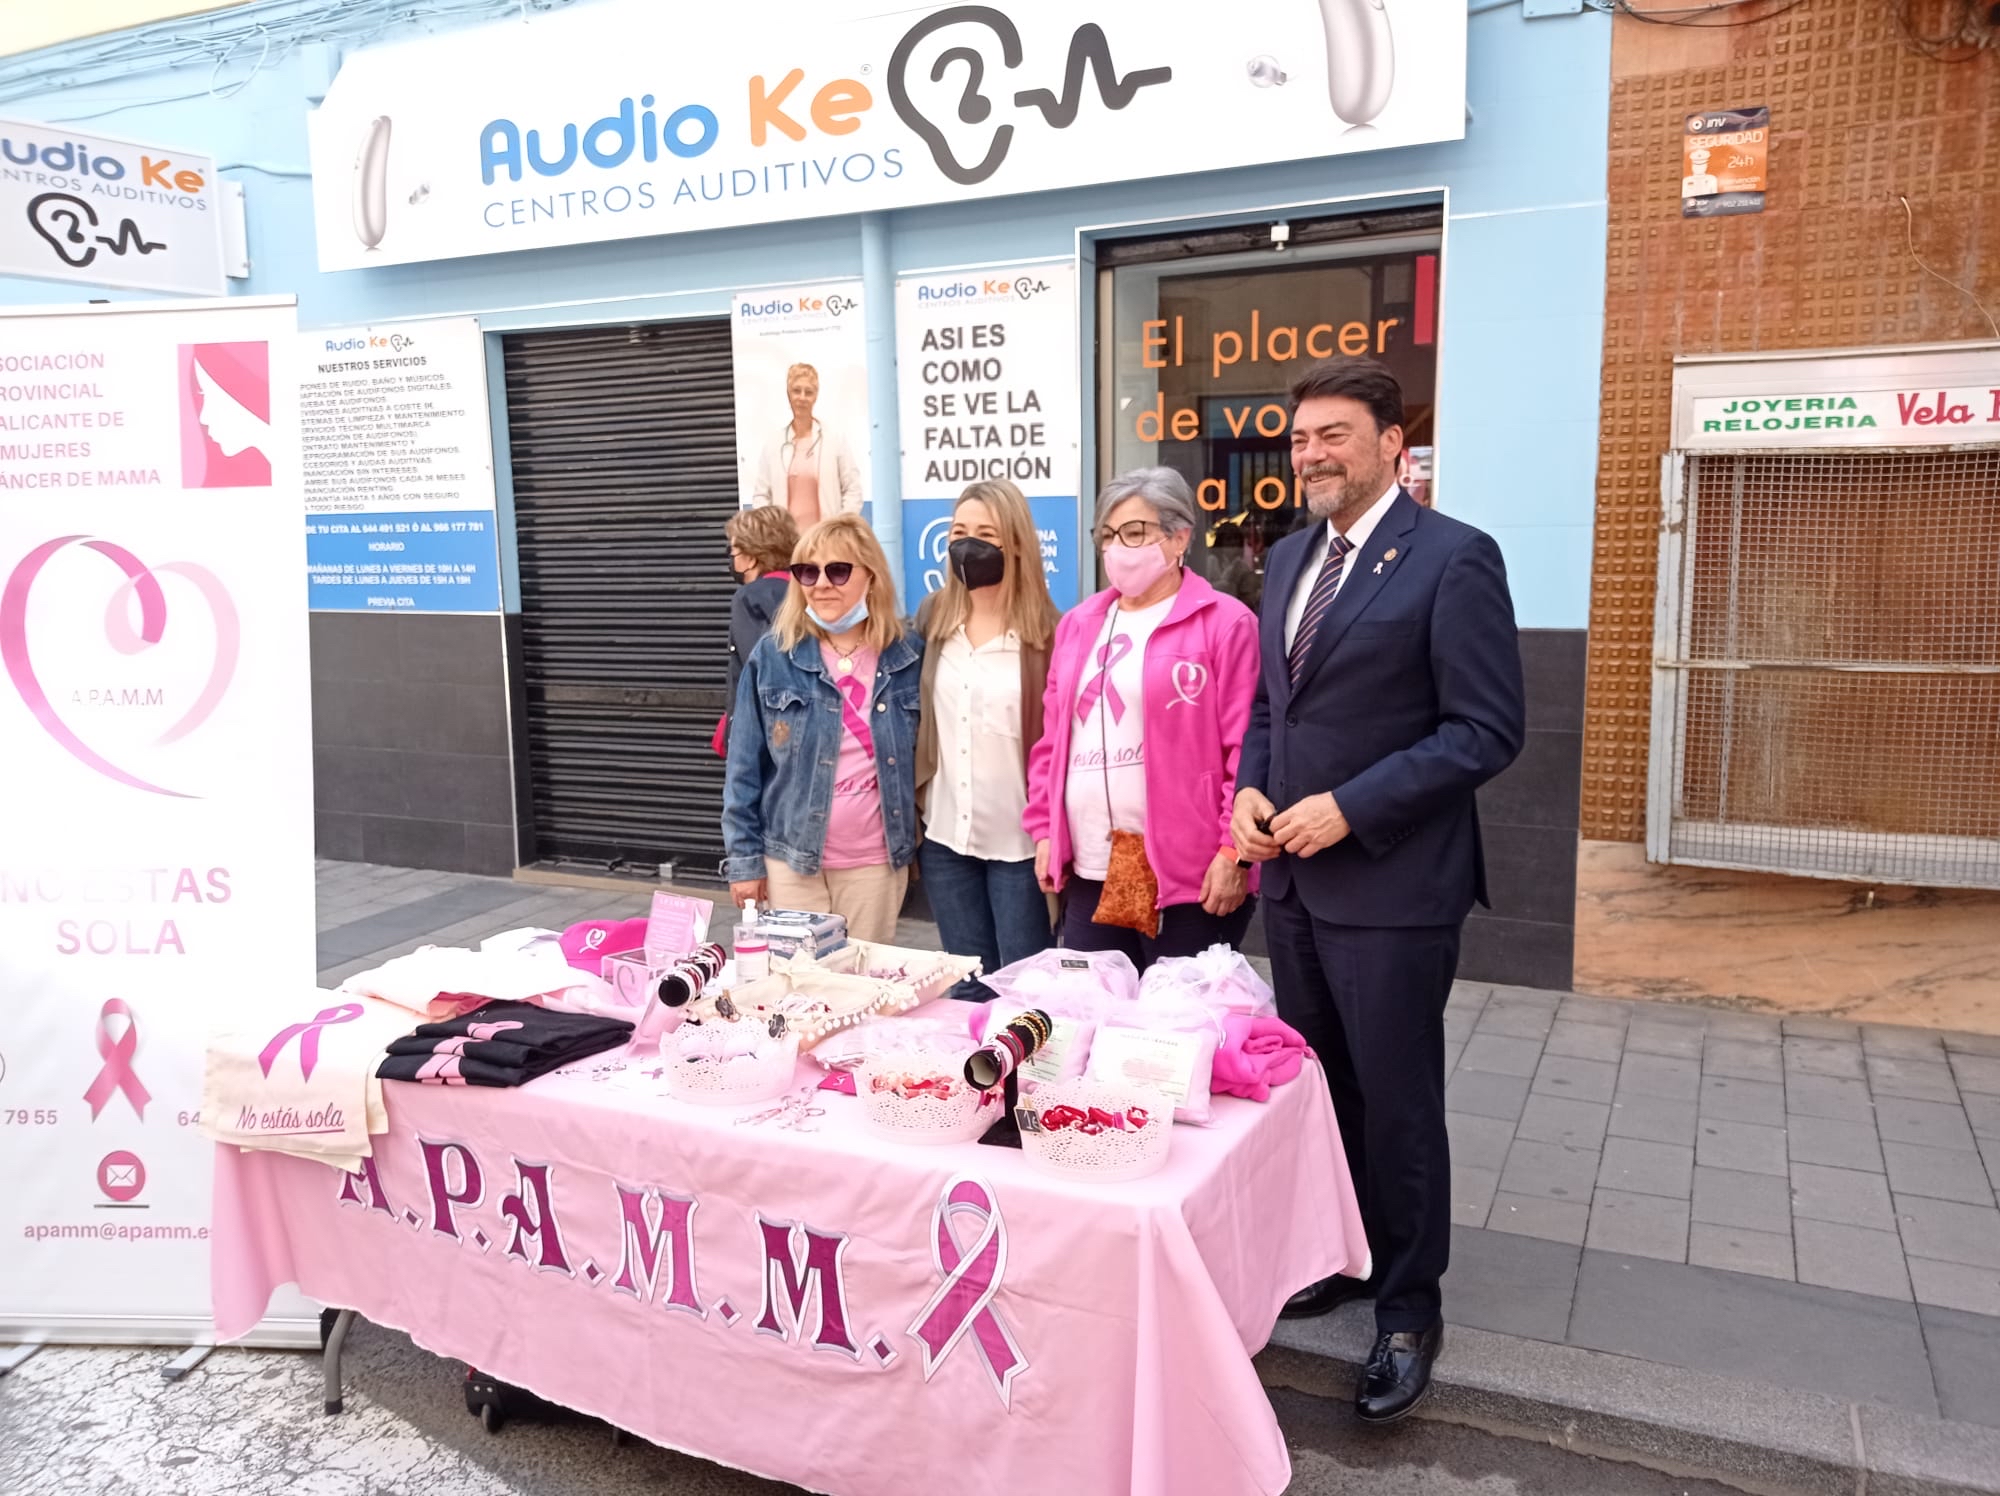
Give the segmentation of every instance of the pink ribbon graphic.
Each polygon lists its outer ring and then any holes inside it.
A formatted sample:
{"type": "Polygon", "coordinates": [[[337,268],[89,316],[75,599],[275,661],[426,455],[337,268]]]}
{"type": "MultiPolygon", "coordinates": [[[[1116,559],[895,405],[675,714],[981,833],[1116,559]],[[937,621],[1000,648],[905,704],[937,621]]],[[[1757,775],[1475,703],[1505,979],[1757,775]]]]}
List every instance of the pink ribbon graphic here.
{"type": "Polygon", "coordinates": [[[1002,1286],[1008,1242],[999,1208],[989,1188],[979,1179],[962,1175],[948,1182],[937,1204],[932,1227],[933,1261],[944,1282],[911,1324],[909,1333],[920,1342],[924,1380],[930,1378],[969,1330],[987,1373],[1004,1406],[1011,1408],[1011,1383],[1029,1364],[991,1303],[1002,1286]],[[962,1252],[952,1230],[953,1217],[966,1216],[978,1223],[977,1234],[969,1249],[962,1252]]]}
{"type": "Polygon", "coordinates": [[[1111,669],[1133,648],[1130,635],[1117,635],[1099,649],[1097,655],[1099,673],[1087,683],[1079,694],[1076,710],[1077,722],[1084,723],[1100,696],[1104,697],[1113,722],[1122,722],[1125,705],[1120,694],[1110,679],[1111,669]]]}
{"type": "Polygon", "coordinates": [[[836,688],[843,699],[842,714],[843,722],[867,754],[874,756],[874,746],[866,712],[869,688],[868,683],[852,675],[835,679],[836,688]]]}
{"type": "Polygon", "coordinates": [[[523,1028],[520,1021],[506,1020],[489,1023],[469,1024],[466,1036],[443,1039],[436,1046],[432,1057],[419,1067],[415,1078],[421,1082],[446,1085],[467,1083],[461,1072],[461,1058],[466,1045],[473,1042],[491,1040],[504,1031],[523,1028]]]}
{"type": "Polygon", "coordinates": [[[150,1095],[133,1070],[132,1063],[138,1045],[135,1016],[123,1000],[113,998],[103,1003],[96,1026],[96,1047],[104,1064],[82,1099],[90,1105],[93,1123],[115,1093],[122,1091],[142,1120],[150,1095]],[[110,1031],[110,1019],[121,1016],[125,1021],[123,1032],[114,1040],[110,1031]]]}
{"type": "Polygon", "coordinates": [[[136,789],[181,798],[195,797],[149,783],[108,760],[82,741],[56,711],[34,669],[28,643],[27,613],[31,586],[47,562],[62,549],[76,542],[109,558],[126,576],[108,601],[104,627],[109,644],[120,654],[134,655],[161,642],[167,625],[167,604],[157,574],[170,573],[184,577],[200,591],[212,612],[216,631],[215,658],[205,684],[188,710],[156,739],[166,745],[189,735],[212,714],[229,687],[240,653],[240,620],[227,590],[210,571],[192,562],[172,562],[153,569],[113,542],[72,535],[47,542],[28,554],[14,570],[0,594],[0,659],[19,694],[43,728],[74,757],[105,776],[136,789]],[[130,601],[136,593],[141,619],[135,631],[130,620],[130,601]]]}
{"type": "Polygon", "coordinates": [[[346,1003],[321,1010],[312,1021],[289,1025],[273,1037],[258,1055],[261,1072],[268,1078],[278,1057],[293,1038],[301,1038],[299,1053],[302,1080],[309,1080],[317,1064],[320,1033],[325,1027],[352,1021],[363,1016],[364,1008],[357,1003],[346,1003]]]}

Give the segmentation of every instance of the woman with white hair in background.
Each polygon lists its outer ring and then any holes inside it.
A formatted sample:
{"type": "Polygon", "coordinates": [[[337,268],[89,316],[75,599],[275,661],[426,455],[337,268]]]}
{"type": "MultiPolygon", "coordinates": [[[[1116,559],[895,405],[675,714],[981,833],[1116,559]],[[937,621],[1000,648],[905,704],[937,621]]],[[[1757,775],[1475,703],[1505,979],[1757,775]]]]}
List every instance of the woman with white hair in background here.
{"type": "Polygon", "coordinates": [[[1192,955],[1216,943],[1239,944],[1253,912],[1251,869],[1229,837],[1237,764],[1260,674],[1256,615],[1185,566],[1198,512],[1185,478],[1169,468],[1146,468],[1119,475],[1103,488],[1096,507],[1095,534],[1110,585],[1063,617],[1052,647],[1041,740],[1031,754],[1025,829],[1036,844],[1037,874],[1044,888],[1062,893],[1061,943],[1073,949],[1122,949],[1141,970],[1160,957],[1192,955]]]}

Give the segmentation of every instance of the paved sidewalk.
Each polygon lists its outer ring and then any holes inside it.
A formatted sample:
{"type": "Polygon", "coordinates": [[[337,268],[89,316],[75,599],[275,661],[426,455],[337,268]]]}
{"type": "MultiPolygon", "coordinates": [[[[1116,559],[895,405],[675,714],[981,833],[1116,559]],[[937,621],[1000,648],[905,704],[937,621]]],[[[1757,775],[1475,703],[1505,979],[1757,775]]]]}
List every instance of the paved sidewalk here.
{"type": "MultiPolygon", "coordinates": [[[[2000,1039],[1458,983],[1446,1017],[1456,1225],[1445,1312],[1453,1326],[1814,1394],[1846,1404],[2000,1429],[2000,1039]]],[[[469,942],[508,927],[643,913],[647,895],[323,862],[320,867],[320,968],[325,983],[424,943],[469,942]]],[[[1280,1344],[1306,1348],[1361,1328],[1355,1314],[1281,1331],[1280,1344]]],[[[934,927],[906,921],[900,939],[934,945],[934,927]]]]}

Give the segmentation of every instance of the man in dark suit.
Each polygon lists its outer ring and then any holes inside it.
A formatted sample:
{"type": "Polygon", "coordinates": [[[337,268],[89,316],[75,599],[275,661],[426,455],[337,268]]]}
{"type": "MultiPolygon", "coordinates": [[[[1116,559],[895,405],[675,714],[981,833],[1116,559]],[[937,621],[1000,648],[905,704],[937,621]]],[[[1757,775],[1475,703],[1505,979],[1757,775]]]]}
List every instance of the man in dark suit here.
{"type": "Polygon", "coordinates": [[[1448,1262],[1451,1185],[1445,1112],[1442,1016],[1457,966],[1461,926],[1475,898],[1487,902],[1474,791],[1512,762],[1524,740],[1524,695],[1516,626],[1499,548],[1485,533],[1417,504],[1395,481],[1405,422],[1400,385],[1382,365],[1354,359],[1319,364],[1292,386],[1292,463],[1315,524],[1281,541],[1269,556],[1261,615],[1261,680],[1241,757],[1231,835],[1242,857],[1263,861],[1264,916],[1280,1015],[1306,1037],[1325,1067],[1372,1250],[1372,1277],[1326,1279],[1294,1297],[1287,1315],[1323,1314],[1345,1299],[1374,1296],[1378,1338],[1355,1395],[1360,1418],[1385,1423],[1407,1415],[1425,1395],[1442,1337],[1440,1280],[1448,1262]]]}

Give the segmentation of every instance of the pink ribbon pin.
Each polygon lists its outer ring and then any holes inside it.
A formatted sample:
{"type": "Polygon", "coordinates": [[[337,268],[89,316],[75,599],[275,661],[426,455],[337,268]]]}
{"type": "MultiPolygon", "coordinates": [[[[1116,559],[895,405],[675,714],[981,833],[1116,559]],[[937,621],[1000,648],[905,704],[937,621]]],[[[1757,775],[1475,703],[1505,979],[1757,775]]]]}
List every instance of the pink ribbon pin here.
{"type": "Polygon", "coordinates": [[[1099,649],[1097,655],[1099,673],[1087,683],[1079,694],[1076,710],[1076,719],[1080,723],[1086,720],[1101,694],[1104,698],[1114,722],[1121,722],[1126,705],[1110,678],[1111,669],[1133,648],[1130,635],[1117,635],[1099,649]]]}
{"type": "Polygon", "coordinates": [[[115,1093],[122,1091],[143,1121],[144,1106],[152,1099],[131,1066],[138,1046],[135,1017],[125,1001],[113,998],[103,1003],[96,1026],[96,1047],[104,1063],[83,1098],[91,1107],[91,1117],[94,1122],[115,1093]],[[125,1021],[123,1032],[114,1040],[110,1031],[110,1019],[121,1016],[125,1021]]]}
{"type": "Polygon", "coordinates": [[[835,679],[836,687],[843,700],[842,713],[843,723],[868,755],[873,756],[874,746],[866,712],[868,697],[868,684],[851,675],[835,679]]]}
{"type": "Polygon", "coordinates": [[[352,1021],[363,1016],[364,1010],[360,1004],[347,1003],[321,1010],[313,1020],[288,1026],[273,1037],[258,1056],[261,1072],[268,1077],[278,1057],[293,1038],[300,1038],[300,1063],[302,1079],[309,1080],[317,1064],[320,1031],[326,1027],[352,1021]]]}
{"type": "Polygon", "coordinates": [[[944,1282],[920,1312],[908,1332],[920,1342],[924,1378],[927,1382],[969,1330],[987,1373],[1004,1406],[1011,1408],[1011,1383],[1029,1364],[991,1303],[1002,1286],[1008,1241],[999,1208],[986,1184],[970,1176],[960,1176],[947,1183],[936,1208],[932,1229],[933,1261],[944,1282]],[[962,1252],[952,1230],[952,1220],[963,1215],[977,1222],[977,1233],[969,1249],[962,1252]]]}

